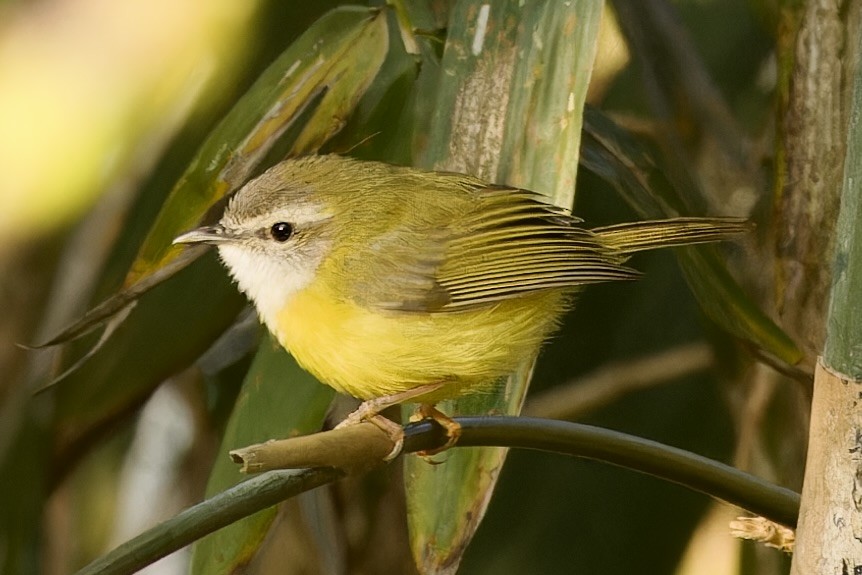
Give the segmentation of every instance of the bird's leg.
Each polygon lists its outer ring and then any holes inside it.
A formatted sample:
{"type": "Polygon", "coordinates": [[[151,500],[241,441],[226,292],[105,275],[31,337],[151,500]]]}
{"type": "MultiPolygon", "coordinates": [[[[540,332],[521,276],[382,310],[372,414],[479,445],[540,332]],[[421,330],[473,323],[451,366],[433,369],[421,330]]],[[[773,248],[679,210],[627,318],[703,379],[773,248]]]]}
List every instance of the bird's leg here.
{"type": "Polygon", "coordinates": [[[411,417],[411,421],[417,421],[428,418],[432,419],[444,428],[447,438],[447,442],[441,447],[430,450],[421,451],[417,454],[426,458],[446,450],[456,444],[461,434],[461,428],[460,424],[436,408],[434,404],[423,403],[418,406],[415,414],[411,417]]]}
{"type": "MultiPolygon", "coordinates": [[[[367,421],[375,425],[387,435],[394,445],[391,451],[382,460],[388,462],[392,460],[398,456],[402,450],[404,441],[404,432],[402,426],[395,422],[379,414],[376,414],[367,418],[367,421]]],[[[336,428],[343,426],[340,423],[336,428]]]]}
{"type": "Polygon", "coordinates": [[[390,395],[378,397],[364,401],[356,410],[351,413],[341,422],[335,428],[341,428],[348,425],[352,425],[371,419],[389,407],[403,403],[432,392],[439,390],[446,383],[442,382],[435,382],[435,383],[423,385],[390,395]]]}
{"type": "Polygon", "coordinates": [[[367,421],[374,424],[388,435],[395,445],[391,453],[384,458],[385,462],[395,458],[400,452],[403,446],[404,437],[403,428],[394,422],[382,416],[380,412],[391,406],[406,402],[438,390],[445,385],[445,382],[437,382],[423,385],[390,395],[374,398],[364,402],[334,428],[337,429],[367,421]]]}

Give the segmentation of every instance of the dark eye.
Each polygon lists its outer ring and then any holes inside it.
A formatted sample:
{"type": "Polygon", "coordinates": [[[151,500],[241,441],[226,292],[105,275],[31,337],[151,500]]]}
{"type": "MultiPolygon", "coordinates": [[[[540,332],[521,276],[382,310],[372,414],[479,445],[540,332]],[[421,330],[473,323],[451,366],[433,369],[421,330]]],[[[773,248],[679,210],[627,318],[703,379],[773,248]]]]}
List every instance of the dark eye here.
{"type": "Polygon", "coordinates": [[[284,242],[291,238],[294,231],[293,227],[290,223],[284,222],[277,222],[270,229],[270,233],[273,239],[279,242],[284,242]]]}

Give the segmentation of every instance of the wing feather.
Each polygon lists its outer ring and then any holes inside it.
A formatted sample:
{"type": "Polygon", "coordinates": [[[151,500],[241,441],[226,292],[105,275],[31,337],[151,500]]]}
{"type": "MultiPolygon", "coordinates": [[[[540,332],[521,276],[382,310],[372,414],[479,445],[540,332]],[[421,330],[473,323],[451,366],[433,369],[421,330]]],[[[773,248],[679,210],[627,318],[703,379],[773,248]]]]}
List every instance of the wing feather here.
{"type": "Polygon", "coordinates": [[[575,287],[591,283],[636,278],[639,273],[622,265],[622,257],[590,231],[578,226],[580,220],[533,192],[496,186],[473,189],[469,208],[449,219],[432,233],[428,230],[400,230],[375,242],[375,256],[385,262],[378,270],[386,272],[364,291],[368,303],[387,310],[437,312],[464,310],[549,289],[575,287]],[[413,242],[404,238],[414,236],[413,242]]]}

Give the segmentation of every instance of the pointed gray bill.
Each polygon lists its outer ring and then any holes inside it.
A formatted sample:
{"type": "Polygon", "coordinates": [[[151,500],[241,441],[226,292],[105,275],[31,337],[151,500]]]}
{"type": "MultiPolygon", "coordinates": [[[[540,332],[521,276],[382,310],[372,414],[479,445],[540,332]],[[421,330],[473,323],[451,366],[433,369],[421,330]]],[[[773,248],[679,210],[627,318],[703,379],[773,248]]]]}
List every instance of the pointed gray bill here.
{"type": "Polygon", "coordinates": [[[212,226],[206,226],[195,229],[185,233],[175,238],[172,243],[175,244],[218,244],[233,239],[232,235],[228,234],[222,225],[217,224],[212,226]]]}

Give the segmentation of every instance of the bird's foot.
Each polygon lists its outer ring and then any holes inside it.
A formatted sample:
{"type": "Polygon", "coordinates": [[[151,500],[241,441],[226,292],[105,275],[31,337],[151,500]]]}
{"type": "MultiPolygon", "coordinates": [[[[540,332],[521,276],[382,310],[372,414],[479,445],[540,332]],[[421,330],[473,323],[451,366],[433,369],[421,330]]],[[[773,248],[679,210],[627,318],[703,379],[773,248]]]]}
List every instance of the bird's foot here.
{"type": "Polygon", "coordinates": [[[390,395],[379,397],[364,401],[356,410],[351,413],[334,428],[337,429],[367,421],[374,424],[388,435],[395,447],[383,460],[390,461],[399,455],[403,447],[404,437],[403,427],[379,414],[384,410],[391,406],[410,401],[439,389],[445,384],[442,382],[423,385],[390,395]]]}
{"type": "Polygon", "coordinates": [[[447,442],[442,446],[434,449],[421,451],[416,454],[427,458],[447,450],[456,444],[461,434],[461,425],[451,418],[436,408],[434,404],[420,404],[413,416],[411,416],[411,421],[419,421],[423,419],[431,419],[444,428],[447,438],[447,442]]]}

